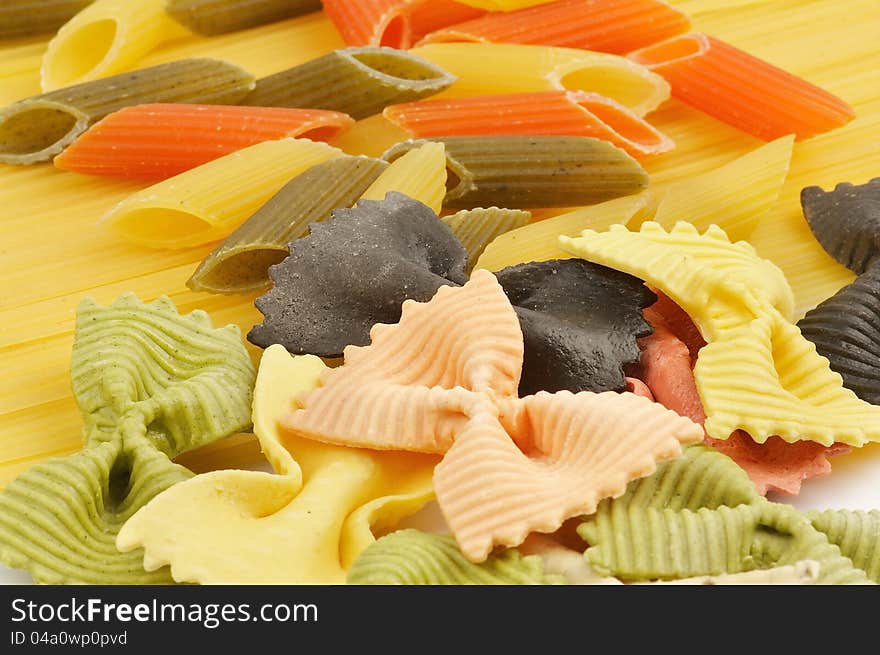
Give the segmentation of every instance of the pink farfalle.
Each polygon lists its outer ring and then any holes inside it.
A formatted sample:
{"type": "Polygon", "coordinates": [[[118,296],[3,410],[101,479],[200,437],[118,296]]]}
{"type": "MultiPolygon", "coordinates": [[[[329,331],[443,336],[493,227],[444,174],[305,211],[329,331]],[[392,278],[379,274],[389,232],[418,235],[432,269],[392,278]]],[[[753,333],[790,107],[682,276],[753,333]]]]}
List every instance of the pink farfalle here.
{"type": "MultiPolygon", "coordinates": [[[[643,313],[654,328],[653,334],[640,340],[642,354],[639,371],[641,380],[649,387],[657,402],[702,425],[706,419],[693,376],[693,366],[700,348],[705,344],[696,327],[687,314],[669,298],[658,292],[658,301],[643,313]]],[[[827,457],[848,452],[851,448],[843,444],[835,444],[829,447],[810,441],[788,443],[774,436],[759,445],[745,432],[738,430],[725,440],[705,437],[705,443],[733,459],[748,475],[761,495],[774,491],[792,495],[799,494],[803,480],[829,473],[832,469],[827,457]]]]}

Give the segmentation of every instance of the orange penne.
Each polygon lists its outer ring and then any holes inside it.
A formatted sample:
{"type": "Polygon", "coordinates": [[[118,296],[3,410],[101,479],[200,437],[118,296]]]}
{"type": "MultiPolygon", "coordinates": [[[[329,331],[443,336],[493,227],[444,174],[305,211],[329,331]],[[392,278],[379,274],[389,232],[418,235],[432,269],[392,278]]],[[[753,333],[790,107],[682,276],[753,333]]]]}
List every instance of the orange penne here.
{"type": "Polygon", "coordinates": [[[108,116],[88,130],[53,161],[58,168],[79,173],[140,180],[163,180],[256,143],[288,137],[300,137],[320,141],[330,141],[355,122],[347,114],[326,110],[182,104],[145,104],[125,108],[108,116]]]}
{"type": "Polygon", "coordinates": [[[389,106],[383,112],[388,120],[416,137],[476,135],[521,135],[588,136],[607,140],[625,149],[629,154],[638,157],[665,152],[675,146],[671,140],[633,112],[615,101],[598,94],[581,91],[547,91],[470,97],[433,99],[389,106]]]}
{"type": "Polygon", "coordinates": [[[748,133],[768,141],[792,133],[800,140],[842,126],[855,116],[853,109],[843,100],[804,80],[717,39],[700,33],[691,33],[630,53],[630,58],[663,76],[671,84],[673,96],[705,113],[748,133]]]}
{"type": "Polygon", "coordinates": [[[388,46],[400,49],[406,49],[430,32],[455,23],[472,19],[487,12],[460,4],[451,0],[323,0],[324,13],[333,22],[346,44],[357,46],[388,46]]]}
{"type": "Polygon", "coordinates": [[[493,12],[478,18],[446,27],[428,34],[421,43],[465,41],[518,43],[561,46],[621,54],[664,40],[687,31],[690,25],[688,17],[683,13],[658,0],[561,0],[509,12],[493,12]]]}

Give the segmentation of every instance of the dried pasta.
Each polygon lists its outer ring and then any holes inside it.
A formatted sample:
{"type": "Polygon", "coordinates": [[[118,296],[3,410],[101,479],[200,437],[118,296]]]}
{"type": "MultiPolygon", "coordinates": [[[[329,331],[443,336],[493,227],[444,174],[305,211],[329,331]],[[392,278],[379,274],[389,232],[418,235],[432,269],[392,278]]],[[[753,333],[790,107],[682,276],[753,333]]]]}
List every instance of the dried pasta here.
{"type": "Polygon", "coordinates": [[[275,106],[325,109],[339,111],[359,119],[381,112],[386,105],[414,100],[435,94],[450,86],[457,79],[438,66],[412,54],[388,48],[352,47],[337,50],[290,69],[259,79],[253,91],[244,99],[243,104],[255,106],[275,106]]]}
{"type": "Polygon", "coordinates": [[[288,256],[288,244],[306,235],[310,225],[328,219],[332,210],[352,205],[387,166],[385,161],[364,157],[342,156],[312,167],[289,182],[203,260],[187,283],[191,289],[216,293],[239,293],[268,287],[271,283],[268,272],[269,267],[280,262],[288,256]]]}
{"type": "Polygon", "coordinates": [[[45,92],[76,84],[94,80],[131,69],[135,63],[164,40],[186,34],[165,12],[164,0],[96,0],[64,25],[50,42],[43,57],[41,69],[41,88],[45,92]]]}
{"type": "Polygon", "coordinates": [[[5,0],[0,7],[0,39],[21,37],[55,32],[60,27],[79,12],[95,0],[5,0]]]}
{"type": "Polygon", "coordinates": [[[242,99],[254,86],[254,79],[249,73],[235,65],[216,59],[185,59],[58,90],[16,102],[0,110],[0,162],[12,164],[27,164],[45,161],[62,151],[91,125],[107,115],[126,107],[143,103],[168,102],[214,104],[234,103],[242,99]]]}
{"type": "Polygon", "coordinates": [[[447,187],[447,168],[444,144],[437,142],[427,142],[395,159],[362,195],[361,200],[384,200],[388,192],[401,193],[430,207],[435,213],[439,213],[442,207],[447,187]]]}
{"type": "Polygon", "coordinates": [[[166,103],[162,104],[145,104],[125,108],[106,117],[92,127],[53,160],[59,169],[81,173],[129,179],[160,180],[174,176],[240,149],[262,142],[286,137],[305,138],[317,141],[332,141],[355,122],[345,114],[323,110],[247,107],[166,103]]]}
{"type": "Polygon", "coordinates": [[[434,99],[386,107],[383,114],[389,121],[415,137],[482,135],[516,135],[587,136],[606,140],[622,148],[635,157],[660,154],[674,148],[673,142],[643,119],[615,101],[596,94],[579,91],[548,91],[540,92],[434,99]]]}
{"type": "Polygon", "coordinates": [[[143,546],[145,568],[153,568],[168,562],[177,582],[276,584],[339,584],[345,582],[346,570],[374,538],[370,527],[376,523],[391,522],[416,511],[432,497],[431,474],[436,458],[402,453],[381,453],[324,445],[279,433],[278,418],[295,405],[294,396],[315,387],[325,366],[317,357],[291,357],[278,345],[264,352],[254,392],[254,429],[276,474],[237,470],[217,471],[199,475],[159,496],[125,523],[116,541],[123,553],[143,546]]]}
{"type": "Polygon", "coordinates": [[[188,470],[169,461],[171,457],[246,428],[250,422],[250,407],[254,370],[237,327],[214,328],[204,311],[181,316],[167,297],[146,305],[128,293],[106,308],[86,299],[79,307],[71,368],[72,387],[84,424],[84,448],[78,453],[36,464],[0,492],[0,562],[29,570],[37,581],[51,583],[134,584],[171,582],[169,569],[142,569],[142,552],[120,554],[113,541],[124,522],[160,492],[192,476],[188,470]]]}
{"type": "Polygon", "coordinates": [[[529,212],[521,210],[515,210],[494,207],[463,210],[451,215],[443,217],[443,222],[447,224],[468,253],[468,272],[472,269],[488,244],[503,234],[522,227],[528,223],[531,217],[529,212]]]}
{"type": "Polygon", "coordinates": [[[347,44],[357,45],[387,46],[400,49],[407,49],[427,33],[447,25],[482,15],[484,12],[451,0],[323,0],[324,12],[337,28],[347,44]]]}
{"type": "Polygon", "coordinates": [[[495,205],[521,208],[542,207],[564,207],[590,204],[636,193],[648,186],[648,176],[638,162],[620,149],[607,142],[588,137],[516,136],[482,137],[465,136],[440,138],[431,140],[417,139],[397,144],[384,153],[383,158],[391,162],[412,150],[432,141],[442,143],[445,147],[448,181],[443,206],[456,209],[495,205]]]}
{"type": "Polygon", "coordinates": [[[157,248],[182,248],[212,242],[226,237],[293,178],[313,166],[342,155],[341,151],[326,144],[305,139],[284,138],[250,146],[158,183],[126,198],[102,217],[101,224],[117,236],[131,242],[157,248]]]}
{"type": "Polygon", "coordinates": [[[642,49],[628,55],[631,59],[663,75],[671,85],[675,97],[714,117],[748,133],[768,141],[794,133],[799,141],[841,126],[854,118],[854,111],[845,101],[806,81],[713,37],[698,33],[691,33],[642,49]]]}
{"type": "Polygon", "coordinates": [[[210,36],[246,29],[320,10],[322,0],[166,0],[165,6],[166,10],[172,18],[197,33],[210,36]]]}
{"type": "Polygon", "coordinates": [[[496,12],[429,33],[420,43],[467,41],[535,44],[585,49],[616,54],[623,54],[667,39],[687,31],[691,25],[688,17],[677,9],[656,0],[559,0],[508,12],[496,12]]]}
{"type": "Polygon", "coordinates": [[[614,100],[633,111],[639,117],[655,109],[671,96],[669,84],[660,76],[626,58],[613,55],[574,49],[534,45],[483,43],[436,43],[410,49],[409,53],[427,60],[456,76],[457,80],[442,96],[451,97],[558,90],[593,92],[614,100]]]}

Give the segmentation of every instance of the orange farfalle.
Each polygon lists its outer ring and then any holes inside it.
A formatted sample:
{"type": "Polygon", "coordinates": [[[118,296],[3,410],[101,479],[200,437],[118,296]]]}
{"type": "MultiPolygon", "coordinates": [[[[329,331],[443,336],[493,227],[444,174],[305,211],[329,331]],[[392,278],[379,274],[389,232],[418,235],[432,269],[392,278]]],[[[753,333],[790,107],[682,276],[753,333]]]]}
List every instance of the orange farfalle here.
{"type": "Polygon", "coordinates": [[[419,44],[466,41],[479,42],[518,43],[577,48],[617,54],[623,54],[686,32],[690,26],[688,16],[659,0],[560,0],[510,12],[493,12],[479,18],[456,24],[430,33],[419,44]]]}
{"type": "Polygon", "coordinates": [[[323,9],[326,16],[333,22],[346,44],[353,46],[387,46],[400,49],[409,48],[428,33],[461,21],[466,21],[485,14],[485,11],[457,3],[451,0],[323,0],[323,9]]]}
{"type": "Polygon", "coordinates": [[[145,104],[125,108],[109,115],[88,130],[53,161],[58,168],[79,173],[137,180],[163,180],[257,143],[289,137],[307,138],[316,141],[331,141],[355,123],[347,114],[328,110],[181,104],[145,104]]]}
{"type": "Polygon", "coordinates": [[[798,139],[804,139],[844,125],[855,116],[854,110],[840,98],[802,79],[715,38],[699,33],[690,33],[630,53],[629,58],[663,76],[671,84],[673,96],[703,112],[739,129],[767,141],[794,133],[798,139]]]}
{"type": "Polygon", "coordinates": [[[523,360],[523,339],[516,313],[493,274],[480,268],[463,288],[442,287],[429,303],[405,302],[399,324],[373,326],[370,346],[346,348],[344,365],[325,373],[322,386],[299,399],[300,407],[282,420],[283,427],[299,436],[351,446],[447,453],[433,475],[438,503],[464,554],[473,561],[482,561],[495,545],[517,546],[532,531],[553,532],[568,518],[593,511],[601,498],[620,495],[629,481],[653,472],[657,461],[679,455],[681,444],[698,442],[704,436],[699,426],[652,401],[629,393],[541,393],[521,399],[516,396],[523,360]]]}
{"type": "Polygon", "coordinates": [[[636,158],[668,151],[674,147],[673,142],[643,119],[616,101],[597,94],[580,91],[546,91],[457,98],[431,99],[389,106],[384,111],[384,117],[415,137],[482,135],[517,135],[584,136],[607,140],[621,147],[636,158]]]}
{"type": "MultiPolygon", "coordinates": [[[[658,403],[702,425],[706,417],[694,379],[693,366],[699,350],[705,343],[693,323],[682,309],[668,297],[658,292],[658,301],[643,313],[654,329],[653,334],[640,340],[642,355],[640,366],[640,376],[658,403]]],[[[770,437],[764,444],[758,444],[745,432],[738,430],[725,440],[705,437],[704,442],[734,460],[747,474],[761,496],[773,491],[794,495],[799,493],[803,480],[830,472],[831,466],[826,457],[848,452],[852,449],[844,444],[835,444],[829,447],[810,441],[788,443],[775,436],[770,437]]]]}
{"type": "Polygon", "coordinates": [[[435,469],[434,485],[438,503],[463,553],[471,560],[482,561],[495,546],[517,546],[532,532],[554,532],[570,517],[593,513],[600,500],[621,495],[630,481],[653,473],[657,462],[681,455],[681,443],[695,443],[703,438],[699,426],[647,399],[625,393],[559,392],[555,394],[541,393],[508,404],[508,412],[497,417],[487,408],[476,414],[456,438],[455,443],[435,469]]]}

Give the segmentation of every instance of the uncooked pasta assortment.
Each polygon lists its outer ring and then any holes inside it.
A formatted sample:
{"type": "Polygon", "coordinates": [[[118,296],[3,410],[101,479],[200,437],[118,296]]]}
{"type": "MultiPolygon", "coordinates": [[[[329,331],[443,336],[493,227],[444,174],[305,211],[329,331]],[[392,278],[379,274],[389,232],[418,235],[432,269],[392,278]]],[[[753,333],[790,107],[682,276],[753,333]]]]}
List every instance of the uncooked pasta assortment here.
{"type": "Polygon", "coordinates": [[[0,301],[0,563],[49,584],[616,585],[880,584],[880,508],[827,506],[802,512],[791,499],[880,439],[880,160],[876,155],[877,3],[816,0],[785,14],[764,0],[733,10],[710,0],[135,0],[13,0],[0,7],[0,269],[6,279],[0,301]],[[782,24],[770,45],[748,35],[777,18],[782,24]]]}

